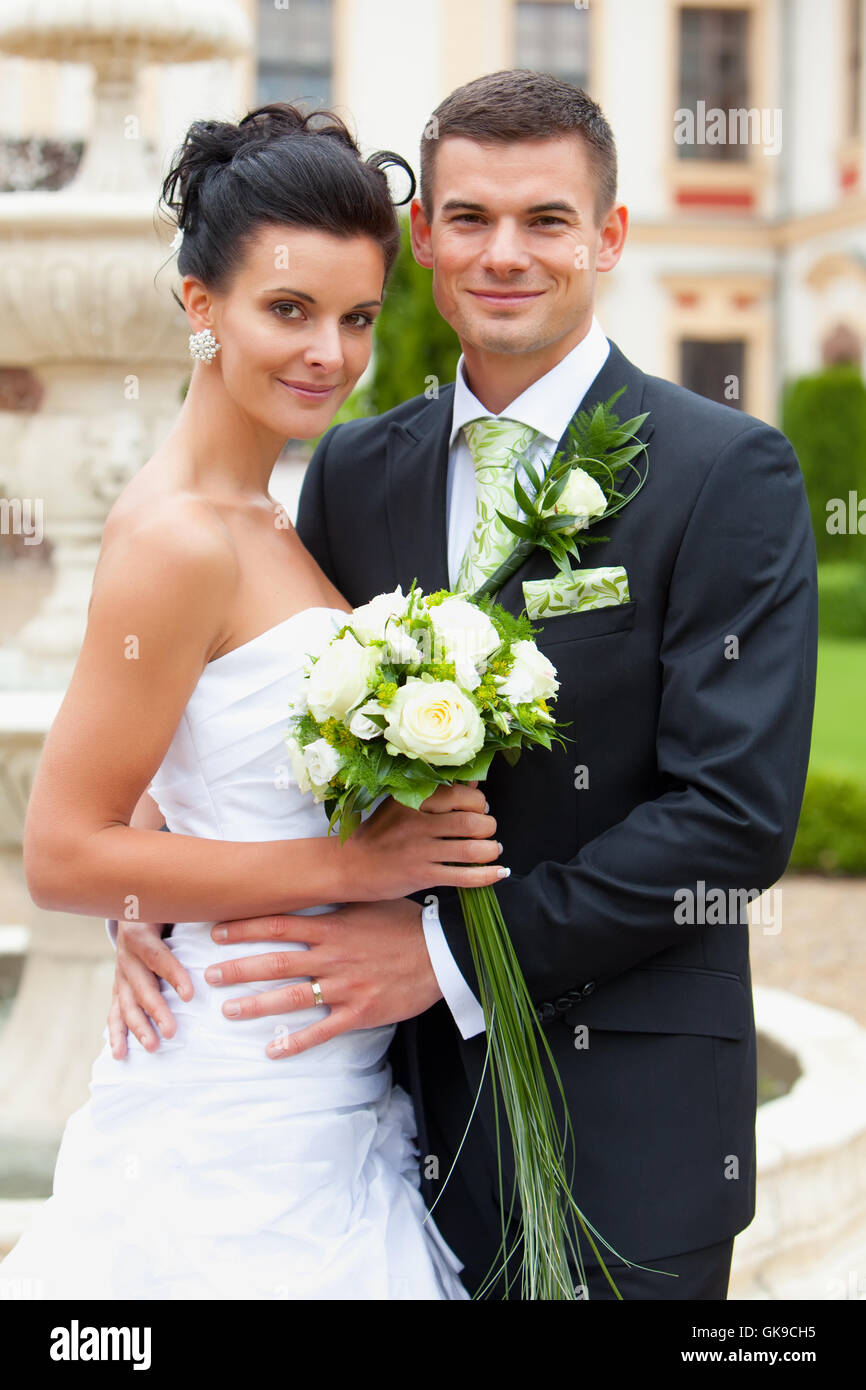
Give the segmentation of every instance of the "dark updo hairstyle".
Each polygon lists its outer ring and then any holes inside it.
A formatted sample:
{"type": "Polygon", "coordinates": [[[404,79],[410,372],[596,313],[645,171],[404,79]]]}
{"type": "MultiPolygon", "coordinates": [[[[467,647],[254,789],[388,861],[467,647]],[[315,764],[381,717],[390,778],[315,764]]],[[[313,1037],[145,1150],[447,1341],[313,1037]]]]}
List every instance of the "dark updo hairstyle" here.
{"type": "Polygon", "coordinates": [[[204,119],[192,123],[163,183],[162,201],[184,232],[177,263],[180,275],[192,275],[217,293],[226,289],[243,256],[247,242],[261,224],[274,223],[319,230],[338,236],[368,235],[382,247],[386,280],[400,247],[400,229],[385,169],[396,165],[409,175],[410,191],[397,207],[415,195],[415,179],[409,164],[395,152],[378,151],[365,160],[344,122],[331,112],[322,110],[305,114],[289,104],[275,103],[250,111],[238,124],[204,119]]]}

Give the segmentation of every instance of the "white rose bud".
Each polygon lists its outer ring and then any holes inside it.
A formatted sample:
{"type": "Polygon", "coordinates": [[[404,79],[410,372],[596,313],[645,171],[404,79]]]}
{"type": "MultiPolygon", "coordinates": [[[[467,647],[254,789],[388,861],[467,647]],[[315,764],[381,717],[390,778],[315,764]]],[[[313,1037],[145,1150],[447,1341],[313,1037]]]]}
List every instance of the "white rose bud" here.
{"type": "Polygon", "coordinates": [[[478,682],[471,683],[471,667],[478,674],[486,669],[487,659],[501,644],[502,639],[488,616],[474,604],[464,599],[452,597],[429,609],[435,635],[446,659],[454,661],[457,666],[459,683],[466,688],[474,688],[478,682]]]}
{"type": "Polygon", "coordinates": [[[386,708],[377,701],[373,700],[360,707],[352,716],[349,725],[350,732],[362,740],[369,740],[383,733],[383,729],[368,716],[372,714],[383,715],[387,713],[386,708]]]}
{"type": "Polygon", "coordinates": [[[303,758],[311,782],[314,786],[325,787],[342,765],[342,760],[338,752],[322,737],[306,746],[303,750],[303,758]]]}
{"type": "Polygon", "coordinates": [[[417,643],[411,635],[396,622],[391,622],[385,632],[385,640],[389,657],[395,664],[407,664],[414,666],[421,664],[422,655],[417,643]]]}
{"type": "Polygon", "coordinates": [[[311,790],[311,782],[301,747],[296,739],[290,736],[285,740],[294,779],[300,791],[305,794],[311,790]]]}
{"type": "Polygon", "coordinates": [[[496,683],[501,694],[513,704],[529,703],[539,699],[550,699],[559,688],[556,669],[546,656],[540,652],[535,643],[529,640],[519,640],[512,644],[513,664],[506,677],[498,677],[496,683]]]}
{"type": "Polygon", "coordinates": [[[483,747],[485,736],[484,725],[476,704],[452,681],[426,681],[409,677],[386,709],[387,723],[385,733],[388,750],[391,754],[402,753],[412,758],[419,757],[436,766],[459,766],[470,761],[483,747]]]}
{"type": "Polygon", "coordinates": [[[565,486],[550,515],[573,515],[577,518],[575,524],[563,529],[560,534],[567,536],[587,528],[590,520],[603,514],[607,507],[607,500],[603,491],[597,482],[585,470],[575,466],[571,471],[565,486]]]}
{"type": "Polygon", "coordinates": [[[374,648],[362,647],[350,632],[334,641],[324,650],[312,669],[306,687],[307,702],[310,710],[319,723],[330,717],[343,718],[348,711],[361,702],[371,689],[378,664],[378,651],[374,648]]]}

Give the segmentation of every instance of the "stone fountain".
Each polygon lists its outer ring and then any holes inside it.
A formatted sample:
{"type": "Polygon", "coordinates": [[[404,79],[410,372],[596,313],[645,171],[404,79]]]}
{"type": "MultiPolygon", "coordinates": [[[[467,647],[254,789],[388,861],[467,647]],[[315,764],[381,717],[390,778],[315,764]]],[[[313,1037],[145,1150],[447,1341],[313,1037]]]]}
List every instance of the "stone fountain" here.
{"type": "MultiPolygon", "coordinates": [[[[0,193],[0,364],[30,369],[42,390],[40,409],[28,414],[0,411],[0,491],[5,518],[22,519],[51,543],[55,584],[42,609],[0,654],[0,855],[21,884],[20,848],[26,804],[44,736],[59,705],[81,643],[100,538],[107,512],[126,482],[152,453],[176,417],[188,368],[186,323],[170,296],[169,239],[156,214],[161,170],[147,152],[138,117],[140,79],[144,66],[239,57],[251,47],[248,20],[234,0],[5,0],[0,17],[0,53],[28,58],[93,65],[95,122],[74,181],[57,192],[0,193]]],[[[4,1168],[51,1166],[60,1131],[71,1110],[86,1099],[88,1070],[100,1044],[110,984],[111,959],[102,921],[47,913],[30,906],[26,913],[30,947],[11,1015],[0,1033],[0,1184],[4,1168]]]]}

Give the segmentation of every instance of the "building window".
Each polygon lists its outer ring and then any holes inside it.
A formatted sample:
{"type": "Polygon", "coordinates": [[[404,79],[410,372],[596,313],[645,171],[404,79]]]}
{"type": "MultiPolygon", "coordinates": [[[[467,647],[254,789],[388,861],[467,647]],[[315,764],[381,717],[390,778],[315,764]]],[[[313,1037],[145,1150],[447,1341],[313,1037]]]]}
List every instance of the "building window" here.
{"type": "Polygon", "coordinates": [[[862,112],[861,103],[863,68],[862,42],[864,11],[863,0],[848,0],[848,31],[846,47],[847,66],[846,77],[847,93],[845,119],[847,128],[846,135],[855,138],[861,135],[862,112]]]}
{"type": "MultiPolygon", "coordinates": [[[[748,48],[750,15],[746,9],[736,9],[686,6],[680,9],[679,50],[679,107],[695,113],[695,128],[698,133],[703,125],[701,113],[719,109],[725,113],[749,108],[748,48]]],[[[677,156],[682,159],[741,161],[749,158],[748,145],[740,140],[726,138],[718,143],[698,140],[676,145],[677,156]]]]}
{"type": "Polygon", "coordinates": [[[332,103],[333,44],[333,0],[291,0],[287,6],[277,5],[274,0],[258,0],[257,78],[257,103],[288,102],[312,109],[332,103]]]}
{"type": "Polygon", "coordinates": [[[709,399],[738,408],[743,408],[742,397],[745,356],[745,344],[743,340],[708,340],[682,339],[680,345],[680,381],[683,386],[709,399]]]}
{"type": "Polygon", "coordinates": [[[516,7],[516,34],[515,67],[544,72],[585,89],[589,82],[589,8],[576,8],[572,0],[518,0],[516,7]]]}

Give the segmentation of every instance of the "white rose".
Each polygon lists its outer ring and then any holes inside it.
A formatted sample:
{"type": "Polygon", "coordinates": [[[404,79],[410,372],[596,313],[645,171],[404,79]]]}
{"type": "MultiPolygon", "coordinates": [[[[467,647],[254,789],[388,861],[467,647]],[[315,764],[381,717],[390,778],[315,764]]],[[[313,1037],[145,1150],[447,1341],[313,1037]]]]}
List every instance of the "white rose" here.
{"type": "Polygon", "coordinates": [[[301,793],[308,793],[311,789],[311,782],[301,747],[296,739],[290,736],[285,739],[292,771],[292,775],[301,793]]]}
{"type": "Polygon", "coordinates": [[[349,723],[349,731],[360,739],[367,740],[382,734],[383,729],[369,717],[371,714],[386,715],[386,708],[373,699],[362,706],[353,714],[349,723]]]}
{"type": "Polygon", "coordinates": [[[462,598],[452,597],[429,609],[435,635],[444,652],[445,658],[457,664],[459,684],[472,689],[479,683],[471,675],[472,669],[477,674],[485,670],[488,658],[501,644],[500,636],[490,619],[474,604],[462,598]]]}
{"type": "Polygon", "coordinates": [[[579,530],[586,529],[590,520],[603,514],[607,507],[607,500],[603,491],[597,482],[583,469],[576,467],[571,470],[565,486],[553,510],[553,514],[560,515],[573,514],[577,519],[575,524],[564,529],[559,533],[567,536],[575,534],[579,530]]]}
{"type": "Polygon", "coordinates": [[[556,668],[531,640],[520,640],[513,643],[511,648],[514,662],[507,676],[498,678],[496,682],[501,694],[513,704],[528,703],[538,699],[547,699],[553,696],[559,688],[556,668]]]}
{"type": "Polygon", "coordinates": [[[331,716],[341,718],[367,695],[372,686],[378,664],[377,649],[362,647],[350,632],[330,643],[312,668],[305,691],[309,709],[320,723],[331,716]]]}
{"type": "Polygon", "coordinates": [[[478,710],[473,701],[452,681],[427,681],[411,678],[399,690],[386,710],[387,722],[385,733],[389,752],[422,758],[434,765],[457,766],[470,761],[482,748],[485,736],[484,726],[478,710]]]}
{"type": "Polygon", "coordinates": [[[385,637],[385,628],[389,618],[405,616],[408,610],[408,596],[403,596],[401,585],[392,592],[378,595],[366,604],[355,609],[348,620],[361,642],[379,641],[385,637]]]}
{"type": "Polygon", "coordinates": [[[342,765],[342,760],[338,752],[322,737],[306,746],[303,750],[303,758],[311,783],[320,787],[326,786],[342,765]]]}

